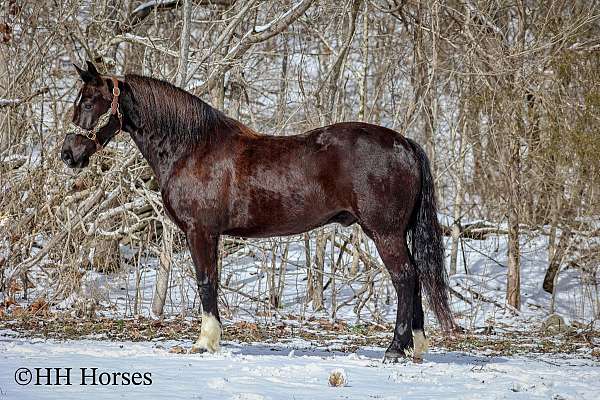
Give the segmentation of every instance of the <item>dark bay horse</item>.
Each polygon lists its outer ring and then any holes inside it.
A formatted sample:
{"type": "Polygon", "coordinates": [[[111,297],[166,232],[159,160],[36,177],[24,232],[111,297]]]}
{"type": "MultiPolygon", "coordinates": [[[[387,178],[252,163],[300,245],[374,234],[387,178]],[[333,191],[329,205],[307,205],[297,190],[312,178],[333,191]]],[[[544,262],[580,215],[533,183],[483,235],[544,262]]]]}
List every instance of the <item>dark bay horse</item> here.
{"type": "Polygon", "coordinates": [[[297,234],[330,223],[339,223],[346,226],[357,222],[374,242],[389,272],[398,297],[396,321],[393,340],[385,354],[386,362],[409,356],[419,359],[426,346],[421,295],[421,285],[425,289],[430,304],[444,331],[455,327],[449,306],[447,278],[443,262],[443,246],[437,217],[433,183],[427,156],[417,143],[390,129],[364,123],[338,123],[294,136],[277,137],[258,134],[187,92],[162,81],[135,75],[127,75],[119,79],[100,75],[89,61],[87,70],[77,69],[84,83],[75,104],[73,119],[62,147],[61,158],[69,167],[80,168],[87,166],[91,155],[108,143],[121,129],[128,132],[153,170],[159,183],[166,213],[185,234],[193,259],[202,306],[202,323],[200,336],[192,350],[215,352],[219,349],[221,326],[217,303],[217,249],[220,235],[259,237],[297,234]],[[412,244],[410,252],[407,243],[408,235],[412,244]]]}

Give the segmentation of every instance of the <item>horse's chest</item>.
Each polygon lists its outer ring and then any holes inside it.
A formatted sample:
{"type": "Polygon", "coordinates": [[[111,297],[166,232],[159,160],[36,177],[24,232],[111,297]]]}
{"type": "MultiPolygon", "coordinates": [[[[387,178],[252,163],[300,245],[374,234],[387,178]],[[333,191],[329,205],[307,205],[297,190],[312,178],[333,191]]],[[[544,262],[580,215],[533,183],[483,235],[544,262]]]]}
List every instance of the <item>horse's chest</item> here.
{"type": "Polygon", "coordinates": [[[202,174],[186,174],[172,179],[167,186],[161,191],[165,212],[181,229],[185,231],[199,224],[207,226],[221,225],[227,204],[227,179],[224,175],[219,176],[202,174]]]}

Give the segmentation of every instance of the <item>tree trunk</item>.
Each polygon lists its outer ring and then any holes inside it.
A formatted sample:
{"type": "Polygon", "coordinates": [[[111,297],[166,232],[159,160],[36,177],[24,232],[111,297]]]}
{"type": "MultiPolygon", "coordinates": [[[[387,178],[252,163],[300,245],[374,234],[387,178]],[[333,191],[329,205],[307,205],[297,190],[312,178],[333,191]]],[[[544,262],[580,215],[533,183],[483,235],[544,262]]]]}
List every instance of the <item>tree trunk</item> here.
{"type": "Polygon", "coordinates": [[[363,68],[360,82],[360,108],[358,114],[358,119],[364,122],[368,122],[369,118],[367,111],[368,87],[369,53],[369,3],[365,1],[365,9],[363,13],[363,27],[362,50],[362,58],[363,68]]]}
{"type": "Polygon", "coordinates": [[[281,72],[280,79],[279,88],[277,96],[277,105],[274,118],[276,124],[279,129],[283,128],[284,124],[284,118],[287,106],[286,102],[287,98],[288,76],[288,56],[289,58],[288,39],[284,34],[283,39],[283,52],[281,66],[281,72]]]}
{"type": "MultiPolygon", "coordinates": [[[[335,245],[336,231],[335,227],[331,234],[331,261],[332,259],[331,268],[331,278],[330,282],[331,296],[331,315],[333,322],[336,318],[337,305],[336,284],[335,278],[336,276],[337,262],[334,262],[335,258],[335,245]]],[[[342,252],[340,249],[340,257],[342,252]]]]}
{"type": "Polygon", "coordinates": [[[183,24],[180,39],[180,54],[177,75],[176,85],[184,89],[187,83],[187,75],[188,59],[190,39],[191,13],[191,8],[192,0],[184,0],[183,15],[183,24]]]}
{"type": "MultiPolygon", "coordinates": [[[[423,122],[425,149],[430,162],[432,171],[435,175],[436,168],[435,141],[435,136],[437,121],[437,109],[436,100],[434,95],[437,59],[436,36],[432,33],[430,42],[425,44],[424,30],[422,24],[426,14],[422,9],[423,4],[419,3],[417,9],[419,21],[419,26],[414,26],[414,49],[415,77],[414,82],[418,86],[415,91],[415,100],[417,109],[420,109],[423,122]],[[427,50],[431,50],[431,61],[427,56],[427,50]]],[[[433,14],[430,19],[431,24],[436,23],[436,19],[433,14]]],[[[435,13],[437,13],[437,8],[434,9],[435,13]]]]}
{"type": "Polygon", "coordinates": [[[359,265],[360,259],[360,248],[362,241],[362,231],[359,225],[355,224],[353,228],[352,239],[352,260],[349,272],[350,277],[354,277],[358,272],[359,265]]]}
{"type": "Polygon", "coordinates": [[[457,132],[458,137],[454,139],[458,141],[458,152],[457,156],[459,157],[458,166],[455,176],[455,181],[456,185],[455,190],[455,194],[453,208],[453,224],[451,228],[451,235],[452,237],[450,259],[450,275],[453,275],[457,273],[457,267],[458,251],[460,236],[460,230],[463,198],[464,194],[464,180],[465,158],[463,151],[463,135],[467,127],[467,123],[465,122],[460,134],[457,132]]]}
{"type": "Polygon", "coordinates": [[[512,137],[510,145],[509,174],[509,179],[508,183],[510,188],[508,210],[508,223],[509,227],[508,238],[508,262],[507,285],[507,291],[506,296],[508,304],[516,309],[520,309],[520,255],[519,232],[519,214],[518,210],[519,204],[519,178],[518,174],[519,168],[519,147],[518,138],[512,137]]]}
{"type": "Polygon", "coordinates": [[[565,227],[561,234],[560,238],[549,264],[548,268],[545,275],[543,283],[543,289],[549,293],[553,293],[555,288],[554,287],[555,278],[563,259],[569,244],[572,234],[569,228],[565,227]]]}
{"type": "Polygon", "coordinates": [[[317,236],[316,243],[315,260],[313,280],[314,280],[312,298],[313,310],[318,311],[324,309],[324,296],[323,292],[324,286],[324,276],[325,256],[327,240],[327,237],[321,229],[317,236]]]}
{"type": "Polygon", "coordinates": [[[308,304],[312,299],[314,288],[313,283],[313,276],[312,259],[310,243],[310,236],[307,232],[303,236],[304,240],[305,252],[305,259],[307,274],[307,286],[306,293],[305,304],[308,304]]]}
{"type": "Polygon", "coordinates": [[[288,258],[289,242],[285,244],[280,264],[279,273],[279,278],[277,296],[277,301],[276,303],[278,308],[282,308],[282,301],[284,292],[287,262],[288,258]]]}
{"type": "Polygon", "coordinates": [[[155,293],[153,298],[152,309],[154,316],[162,316],[166,299],[171,268],[171,261],[173,250],[173,227],[167,222],[163,220],[162,241],[162,249],[159,258],[159,267],[157,272],[157,276],[155,289],[155,293]]]}
{"type": "Polygon", "coordinates": [[[277,252],[279,247],[277,242],[272,242],[273,244],[271,248],[271,267],[267,271],[268,277],[267,282],[268,280],[269,299],[270,305],[274,308],[278,308],[277,291],[275,281],[277,265],[277,252]]]}

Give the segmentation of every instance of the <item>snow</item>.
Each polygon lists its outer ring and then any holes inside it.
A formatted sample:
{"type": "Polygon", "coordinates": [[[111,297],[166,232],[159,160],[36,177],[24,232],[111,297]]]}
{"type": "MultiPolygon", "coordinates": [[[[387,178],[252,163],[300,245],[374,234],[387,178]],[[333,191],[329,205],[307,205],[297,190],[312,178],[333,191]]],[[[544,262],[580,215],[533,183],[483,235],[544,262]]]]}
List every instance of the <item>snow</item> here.
{"type": "MultiPolygon", "coordinates": [[[[382,364],[382,348],[361,348],[355,353],[346,354],[297,343],[268,345],[226,342],[221,352],[216,354],[170,354],[167,348],[176,343],[138,342],[115,342],[84,340],[62,342],[50,340],[20,338],[10,331],[1,331],[0,336],[0,399],[71,399],[91,395],[99,399],[126,397],[131,400],[166,397],[173,399],[328,399],[412,399],[416,398],[471,399],[518,399],[595,399],[600,388],[600,362],[568,356],[514,357],[499,357],[434,350],[427,354],[422,364],[382,364]],[[13,381],[17,368],[37,368],[71,368],[71,386],[19,386],[13,381]],[[82,386],[80,368],[97,368],[97,373],[130,372],[150,373],[152,384],[133,386],[110,385],[82,386]],[[342,369],[349,383],[342,387],[329,387],[328,380],[330,373],[342,369]]],[[[190,342],[182,344],[189,348],[190,342]]]]}
{"type": "MultiPolygon", "coordinates": [[[[543,319],[551,313],[551,294],[544,291],[542,286],[548,263],[548,235],[521,235],[521,297],[522,307],[520,312],[507,312],[506,308],[498,307],[505,305],[506,283],[506,266],[508,262],[508,244],[505,236],[493,236],[483,241],[472,240],[464,241],[465,252],[463,257],[460,251],[457,266],[458,273],[450,278],[450,286],[473,302],[469,304],[453,297],[453,309],[463,315],[463,325],[470,328],[485,325],[498,319],[502,319],[504,315],[526,321],[543,319]],[[479,300],[474,297],[474,293],[481,295],[494,303],[479,300]],[[468,273],[463,271],[466,263],[468,273]]],[[[558,277],[555,299],[555,312],[569,321],[596,322],[600,313],[597,294],[593,287],[586,285],[586,278],[597,282],[598,277],[585,277],[579,269],[563,268],[558,277]]],[[[505,321],[513,325],[519,321],[505,321]]],[[[449,239],[445,248],[450,249],[449,239]]]]}
{"type": "Polygon", "coordinates": [[[16,105],[18,104],[23,100],[19,99],[8,99],[0,98],[0,107],[3,107],[11,105],[16,105]]]}
{"type": "MultiPolygon", "coordinates": [[[[537,325],[551,313],[552,296],[543,290],[542,285],[548,258],[548,236],[540,234],[521,237],[521,262],[522,308],[519,313],[509,309],[505,303],[508,243],[505,235],[493,235],[485,240],[464,240],[458,253],[457,274],[450,278],[450,287],[468,301],[452,295],[452,307],[461,325],[469,329],[473,329],[500,322],[519,328],[537,325]]],[[[250,319],[263,324],[263,319],[254,316],[257,310],[265,311],[273,315],[277,313],[240,294],[266,298],[268,276],[265,266],[271,263],[273,239],[250,241],[248,245],[223,259],[222,283],[228,282],[220,295],[232,314],[226,317],[228,321],[250,319]]],[[[151,256],[142,256],[141,268],[125,267],[126,272],[116,275],[106,275],[87,270],[82,281],[84,286],[105,294],[102,304],[108,311],[99,310],[102,315],[120,317],[133,315],[132,305],[134,297],[139,294],[138,314],[149,316],[156,277],[157,259],[151,256]]],[[[554,311],[570,323],[576,321],[586,324],[597,324],[600,311],[599,300],[594,290],[598,277],[585,277],[579,269],[563,268],[558,277],[554,311]]],[[[281,238],[279,249],[289,242],[282,306],[281,312],[303,316],[331,317],[332,285],[325,292],[325,312],[316,313],[304,301],[306,294],[306,268],[303,238],[281,238]]],[[[168,297],[165,309],[166,315],[196,315],[199,303],[189,252],[185,251],[175,255],[168,297]]],[[[383,300],[387,293],[394,295],[394,290],[386,272],[382,269],[375,277],[375,286],[378,296],[371,299],[358,316],[355,311],[356,298],[338,309],[335,317],[352,324],[362,321],[377,322],[373,317],[374,309],[383,321],[393,322],[395,317],[395,300],[386,305],[383,300]]],[[[364,285],[364,275],[353,280],[343,276],[337,271],[335,287],[338,305],[350,300],[364,285]]],[[[132,258],[133,252],[124,245],[121,249],[124,259],[132,258]]],[[[325,279],[330,276],[331,255],[327,254],[325,279]]],[[[371,242],[368,251],[374,259],[382,263],[371,242]]],[[[436,323],[431,313],[428,313],[427,329],[436,323]]],[[[349,258],[344,254],[343,264],[349,265],[349,258]]],[[[450,249],[450,239],[446,238],[445,248],[450,249]]],[[[277,253],[277,264],[281,263],[281,254],[277,253]]],[[[337,248],[333,258],[337,259],[339,252],[337,248]]],[[[449,250],[446,255],[449,263],[449,250]]]]}
{"type": "Polygon", "coordinates": [[[132,14],[135,14],[144,11],[148,8],[154,7],[156,6],[172,4],[177,3],[177,1],[171,0],[151,0],[141,4],[132,11],[132,14]]]}
{"type": "MultiPolygon", "coordinates": [[[[474,329],[501,324],[519,330],[535,328],[553,312],[559,314],[570,324],[576,322],[598,328],[600,306],[597,288],[600,276],[589,276],[579,268],[562,267],[558,277],[553,311],[551,307],[552,296],[543,290],[542,285],[548,262],[548,236],[539,232],[521,236],[521,292],[522,308],[518,313],[505,305],[507,255],[508,247],[505,235],[492,235],[485,240],[463,240],[458,251],[457,274],[450,278],[450,287],[463,297],[451,296],[451,305],[461,326],[474,329]]],[[[314,312],[311,305],[305,302],[307,286],[304,242],[302,236],[248,241],[247,245],[224,257],[221,284],[220,301],[222,313],[227,323],[246,319],[259,324],[272,322],[279,314],[304,317],[331,318],[332,290],[335,290],[338,308],[336,318],[352,324],[368,322],[391,323],[395,320],[395,293],[385,269],[375,271],[374,294],[358,314],[356,304],[363,299],[353,298],[363,288],[366,272],[362,271],[356,278],[336,272],[335,285],[329,285],[325,293],[325,311],[314,312]],[[289,242],[285,275],[285,285],[280,309],[272,309],[262,300],[268,298],[268,272],[273,254],[273,243],[277,243],[276,260],[278,267],[282,259],[281,249],[289,242]]],[[[99,301],[98,316],[121,318],[137,315],[151,316],[151,305],[154,291],[158,261],[154,254],[147,252],[135,257],[136,250],[122,244],[121,249],[123,268],[119,273],[107,274],[91,270],[82,270],[82,290],[53,306],[53,311],[66,312],[81,298],[95,298],[99,301]]],[[[199,301],[193,268],[188,250],[175,253],[164,315],[198,317],[199,301]]],[[[30,291],[30,299],[52,296],[51,279],[36,266],[31,274],[37,286],[30,291]]],[[[332,256],[328,245],[325,276],[329,280],[331,260],[339,258],[339,249],[332,256]]],[[[373,244],[369,242],[369,246],[363,250],[381,263],[373,244]]],[[[426,331],[437,323],[431,312],[427,312],[426,331]]],[[[349,255],[343,255],[342,265],[350,265],[349,255]]],[[[335,227],[347,237],[352,230],[335,227]]],[[[17,299],[25,308],[32,300],[17,299]]],[[[450,238],[445,238],[445,248],[450,249],[450,238]]],[[[9,222],[1,219],[0,224],[9,222]]],[[[449,263],[449,251],[446,256],[449,263]]]]}

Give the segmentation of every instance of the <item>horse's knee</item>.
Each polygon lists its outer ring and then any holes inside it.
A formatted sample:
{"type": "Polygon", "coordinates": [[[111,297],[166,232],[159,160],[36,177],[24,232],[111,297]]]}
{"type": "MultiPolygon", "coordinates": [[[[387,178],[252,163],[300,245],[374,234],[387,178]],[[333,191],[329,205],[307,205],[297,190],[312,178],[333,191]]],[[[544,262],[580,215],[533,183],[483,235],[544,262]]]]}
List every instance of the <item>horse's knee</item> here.
{"type": "Polygon", "coordinates": [[[412,289],[414,289],[414,285],[416,285],[418,277],[417,272],[413,265],[410,263],[404,263],[400,264],[396,264],[393,268],[388,268],[391,280],[393,284],[396,289],[406,289],[406,286],[408,286],[412,289]]]}
{"type": "Polygon", "coordinates": [[[199,337],[192,347],[192,352],[194,353],[207,351],[213,353],[219,351],[220,347],[221,332],[222,330],[221,325],[217,318],[211,313],[203,313],[202,318],[201,332],[199,337]]]}

